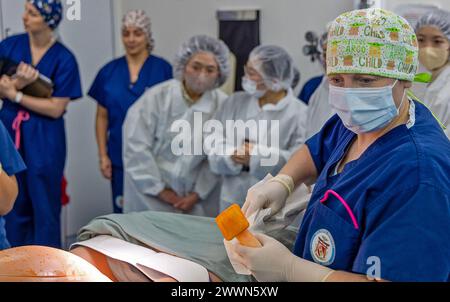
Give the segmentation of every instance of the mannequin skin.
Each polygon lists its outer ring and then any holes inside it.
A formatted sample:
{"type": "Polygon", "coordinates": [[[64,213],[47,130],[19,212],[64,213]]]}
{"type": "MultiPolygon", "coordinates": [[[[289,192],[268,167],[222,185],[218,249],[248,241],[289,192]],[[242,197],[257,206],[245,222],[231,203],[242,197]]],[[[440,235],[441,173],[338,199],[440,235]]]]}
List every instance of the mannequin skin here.
{"type": "Polygon", "coordinates": [[[0,251],[0,282],[110,282],[112,281],[87,261],[75,255],[65,251],[47,247],[33,246],[27,246],[16,248],[0,251]]]}

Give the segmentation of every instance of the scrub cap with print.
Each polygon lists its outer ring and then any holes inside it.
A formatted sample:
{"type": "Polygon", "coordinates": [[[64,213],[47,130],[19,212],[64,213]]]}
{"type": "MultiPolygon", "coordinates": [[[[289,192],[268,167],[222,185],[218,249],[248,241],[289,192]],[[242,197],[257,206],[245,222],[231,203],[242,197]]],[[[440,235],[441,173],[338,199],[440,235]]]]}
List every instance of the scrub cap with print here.
{"type": "Polygon", "coordinates": [[[55,30],[61,22],[63,13],[63,8],[62,4],[60,0],[26,0],[30,3],[37,9],[44,19],[44,22],[53,30],[55,30]]]}
{"type": "Polygon", "coordinates": [[[427,82],[427,77],[423,75],[416,77],[419,64],[418,55],[418,41],[414,30],[404,18],[384,9],[372,8],[370,9],[350,11],[339,16],[331,25],[328,37],[327,60],[327,74],[368,74],[402,80],[412,81],[427,82]]]}

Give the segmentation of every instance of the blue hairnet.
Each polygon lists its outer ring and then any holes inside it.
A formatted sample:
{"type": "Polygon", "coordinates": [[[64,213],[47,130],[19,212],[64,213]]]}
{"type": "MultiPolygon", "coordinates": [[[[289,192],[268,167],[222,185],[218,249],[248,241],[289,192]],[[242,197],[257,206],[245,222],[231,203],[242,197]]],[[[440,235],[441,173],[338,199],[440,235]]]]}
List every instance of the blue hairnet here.
{"type": "Polygon", "coordinates": [[[432,26],[437,28],[442,31],[442,32],[447,38],[450,42],[450,12],[443,10],[439,9],[435,9],[427,13],[420,18],[416,26],[416,33],[423,27],[428,26],[432,26]]]}
{"type": "Polygon", "coordinates": [[[204,35],[199,35],[191,38],[185,43],[183,44],[176,57],[174,65],[174,76],[179,80],[183,80],[185,69],[187,64],[194,54],[201,52],[207,52],[214,55],[219,67],[219,76],[217,80],[216,87],[220,87],[226,82],[230,72],[230,65],[229,61],[230,53],[228,47],[220,40],[204,35]]]}
{"type": "Polygon", "coordinates": [[[53,30],[57,28],[60,23],[62,19],[63,13],[63,9],[62,4],[60,0],[28,0],[29,3],[35,6],[44,19],[44,22],[53,30]]]}
{"type": "Polygon", "coordinates": [[[267,88],[273,91],[278,91],[291,88],[295,77],[295,71],[292,57],[281,47],[270,45],[265,46],[260,46],[254,49],[251,53],[249,59],[252,62],[253,66],[260,74],[264,78],[264,82],[267,88]]]}

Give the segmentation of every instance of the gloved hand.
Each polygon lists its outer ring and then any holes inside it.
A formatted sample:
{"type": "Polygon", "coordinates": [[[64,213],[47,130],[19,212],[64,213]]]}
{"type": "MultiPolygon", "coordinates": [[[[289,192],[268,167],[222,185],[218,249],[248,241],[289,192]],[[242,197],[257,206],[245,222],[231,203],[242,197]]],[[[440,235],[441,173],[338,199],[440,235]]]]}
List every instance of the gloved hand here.
{"type": "Polygon", "coordinates": [[[223,240],[226,252],[235,272],[241,275],[252,275],[251,271],[247,269],[245,265],[242,265],[243,261],[242,257],[239,256],[235,250],[236,248],[236,244],[238,243],[237,239],[233,239],[231,242],[225,239],[223,240]]]}
{"type": "Polygon", "coordinates": [[[326,267],[303,259],[296,256],[281,243],[274,239],[265,235],[259,234],[255,234],[256,238],[261,242],[262,248],[251,248],[243,246],[237,243],[228,248],[233,248],[236,254],[233,260],[239,262],[249,269],[255,278],[260,282],[318,282],[325,281],[334,271],[326,267]]]}
{"type": "Polygon", "coordinates": [[[250,217],[254,213],[261,209],[270,208],[271,210],[270,216],[276,215],[284,206],[287,199],[294,189],[294,183],[291,177],[287,175],[278,175],[278,176],[268,181],[262,186],[249,190],[244,204],[242,210],[246,217],[250,217]]]}
{"type": "Polygon", "coordinates": [[[287,282],[288,272],[295,258],[294,254],[281,243],[272,238],[262,234],[255,234],[255,237],[260,241],[263,246],[260,248],[248,248],[237,243],[233,245],[236,255],[235,261],[242,263],[245,267],[249,269],[255,278],[260,282],[287,282]]]}

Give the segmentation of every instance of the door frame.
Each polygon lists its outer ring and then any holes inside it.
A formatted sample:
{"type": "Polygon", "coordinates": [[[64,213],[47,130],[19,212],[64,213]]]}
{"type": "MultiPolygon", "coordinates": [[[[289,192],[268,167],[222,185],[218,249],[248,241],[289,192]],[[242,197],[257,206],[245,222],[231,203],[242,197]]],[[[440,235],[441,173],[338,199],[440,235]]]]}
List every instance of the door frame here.
{"type": "Polygon", "coordinates": [[[4,23],[3,19],[4,21],[3,17],[2,0],[0,0],[0,40],[3,40],[4,38],[4,26],[3,21],[4,23]]]}

